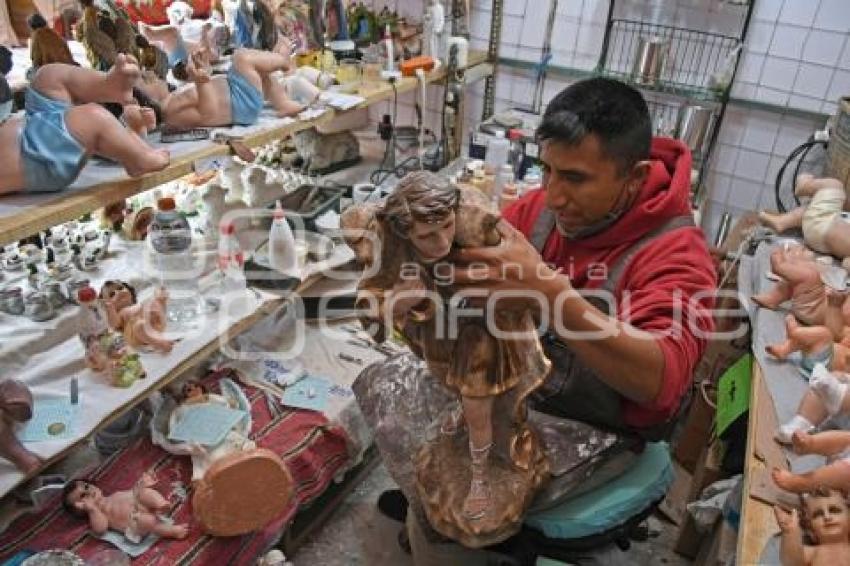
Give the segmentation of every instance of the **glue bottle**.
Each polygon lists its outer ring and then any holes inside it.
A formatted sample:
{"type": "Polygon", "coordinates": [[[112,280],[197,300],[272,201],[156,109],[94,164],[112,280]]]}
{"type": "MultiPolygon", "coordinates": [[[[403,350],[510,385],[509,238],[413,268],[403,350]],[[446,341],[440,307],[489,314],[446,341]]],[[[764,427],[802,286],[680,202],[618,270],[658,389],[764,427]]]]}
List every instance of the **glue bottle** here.
{"type": "Polygon", "coordinates": [[[271,268],[286,275],[293,276],[298,276],[297,250],[294,236],[285,216],[281,203],[277,201],[269,234],[269,263],[271,268]]]}
{"type": "Polygon", "coordinates": [[[222,221],[220,225],[219,246],[217,260],[218,269],[223,277],[225,285],[230,288],[245,286],[245,281],[243,269],[244,261],[244,255],[235,233],[235,228],[233,223],[228,221],[222,221]]]}

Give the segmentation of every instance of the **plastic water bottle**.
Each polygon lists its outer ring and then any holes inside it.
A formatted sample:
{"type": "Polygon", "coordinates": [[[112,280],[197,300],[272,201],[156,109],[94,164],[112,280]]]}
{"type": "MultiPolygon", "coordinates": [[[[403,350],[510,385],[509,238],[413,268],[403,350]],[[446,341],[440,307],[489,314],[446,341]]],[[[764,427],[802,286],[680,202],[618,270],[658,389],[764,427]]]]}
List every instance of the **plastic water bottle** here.
{"type": "Polygon", "coordinates": [[[541,188],[542,184],[542,172],[539,167],[535,165],[530,168],[526,173],[523,184],[523,194],[529,191],[541,188]]]}
{"type": "Polygon", "coordinates": [[[513,168],[509,163],[504,163],[496,172],[493,194],[494,202],[498,202],[502,195],[504,187],[508,184],[512,184],[514,181],[514,172],[513,168]]]}
{"type": "Polygon", "coordinates": [[[497,130],[494,137],[489,140],[486,153],[485,162],[485,168],[494,173],[500,170],[503,165],[509,162],[511,147],[511,142],[505,138],[505,131],[497,130]]]}
{"type": "Polygon", "coordinates": [[[269,234],[269,263],[271,268],[286,275],[294,277],[298,277],[298,268],[296,244],[292,231],[285,217],[285,213],[279,200],[275,209],[272,223],[269,234]]]}
{"type": "Polygon", "coordinates": [[[243,269],[244,263],[244,254],[235,233],[235,228],[233,222],[221,221],[219,233],[219,246],[217,258],[217,266],[222,277],[223,285],[222,291],[226,292],[246,288],[246,282],[243,269]]]}
{"type": "Polygon", "coordinates": [[[157,205],[158,209],[150,226],[148,238],[155,256],[155,261],[162,284],[168,292],[167,313],[168,319],[173,322],[189,321],[197,317],[201,311],[201,298],[198,285],[198,274],[194,266],[191,230],[189,223],[176,209],[174,198],[165,197],[158,200],[157,205]]]}

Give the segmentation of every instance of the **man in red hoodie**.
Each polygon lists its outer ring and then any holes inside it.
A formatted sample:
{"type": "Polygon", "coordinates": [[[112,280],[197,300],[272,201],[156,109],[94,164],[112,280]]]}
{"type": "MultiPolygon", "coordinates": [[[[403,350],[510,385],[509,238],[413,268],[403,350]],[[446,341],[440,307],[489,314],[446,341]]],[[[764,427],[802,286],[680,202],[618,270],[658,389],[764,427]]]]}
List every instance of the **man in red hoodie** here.
{"type": "MultiPolygon", "coordinates": [[[[667,438],[691,385],[693,369],[703,353],[713,325],[711,311],[716,283],[715,272],[702,231],[693,224],[690,205],[691,154],[685,144],[671,139],[653,138],[648,107],[639,92],[616,80],[597,78],[572,84],[549,103],[538,130],[544,176],[542,189],[530,192],[506,211],[499,228],[504,240],[498,247],[454,251],[454,284],[493,294],[508,293],[538,302],[549,326],[544,345],[554,369],[531,405],[536,410],[650,440],[667,438]]],[[[475,564],[482,555],[455,545],[430,544],[416,520],[407,518],[415,564],[475,564]]],[[[392,515],[402,497],[383,494],[378,506],[392,515]]]]}

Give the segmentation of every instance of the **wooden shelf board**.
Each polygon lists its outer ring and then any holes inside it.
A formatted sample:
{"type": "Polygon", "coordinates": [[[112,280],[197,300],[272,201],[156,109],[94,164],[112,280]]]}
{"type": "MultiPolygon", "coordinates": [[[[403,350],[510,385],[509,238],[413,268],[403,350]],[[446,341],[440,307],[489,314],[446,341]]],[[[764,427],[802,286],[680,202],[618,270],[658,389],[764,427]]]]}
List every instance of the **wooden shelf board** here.
{"type": "MultiPolygon", "coordinates": [[[[21,208],[20,212],[0,217],[0,246],[22,239],[42,230],[73,219],[111,203],[127,198],[192,173],[195,161],[212,157],[229,155],[231,150],[226,146],[211,142],[202,149],[176,159],[164,170],[137,178],[126,177],[92,186],[70,193],[47,194],[36,204],[21,208]]],[[[315,119],[302,121],[262,131],[244,138],[244,142],[251,147],[264,145],[310,127],[331,122],[339,113],[332,110],[315,119]]],[[[387,83],[380,88],[365,94],[366,101],[357,108],[365,108],[378,102],[390,99],[394,96],[392,87],[387,83]]],[[[395,85],[399,95],[417,89],[418,82],[415,78],[403,78],[395,85]]],[[[474,51],[469,53],[469,69],[486,61],[486,53],[474,51]]],[[[427,73],[427,81],[432,84],[446,77],[443,69],[427,73]]]]}
{"type": "Polygon", "coordinates": [[[765,406],[765,403],[771,403],[771,398],[767,392],[761,366],[754,361],[751,385],[751,392],[744,477],[743,496],[737,551],[737,564],[746,565],[758,564],[766,542],[775,534],[779,532],[772,506],[754,498],[749,495],[753,479],[756,474],[764,473],[767,465],[755,455],[758,423],[761,415],[765,415],[769,411],[773,411],[773,407],[765,406]]]}

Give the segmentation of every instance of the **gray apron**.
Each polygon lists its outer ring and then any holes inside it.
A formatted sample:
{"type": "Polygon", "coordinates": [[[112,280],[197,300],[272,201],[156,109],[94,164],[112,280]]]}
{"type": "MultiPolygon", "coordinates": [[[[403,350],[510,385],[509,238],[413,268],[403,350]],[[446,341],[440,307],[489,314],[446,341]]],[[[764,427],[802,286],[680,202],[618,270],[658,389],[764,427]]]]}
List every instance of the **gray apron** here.
{"type": "MultiPolygon", "coordinates": [[[[650,441],[666,439],[670,434],[677,418],[650,428],[637,430],[627,426],[622,417],[622,395],[599,379],[576,357],[574,353],[553,334],[547,333],[542,337],[543,349],[553,364],[550,376],[531,398],[531,406],[537,411],[559,417],[577,420],[591,424],[605,430],[629,434],[636,433],[644,439],[650,441]]],[[[650,243],[665,234],[686,227],[694,227],[693,217],[689,215],[672,218],[635,241],[629,249],[608,266],[608,278],[596,293],[601,291],[613,296],[625,271],[635,256],[650,243]]],[[[555,225],[555,214],[546,207],[536,221],[529,239],[540,254],[555,225]]],[[[586,300],[610,316],[608,303],[595,296],[585,296],[586,300]]]]}

